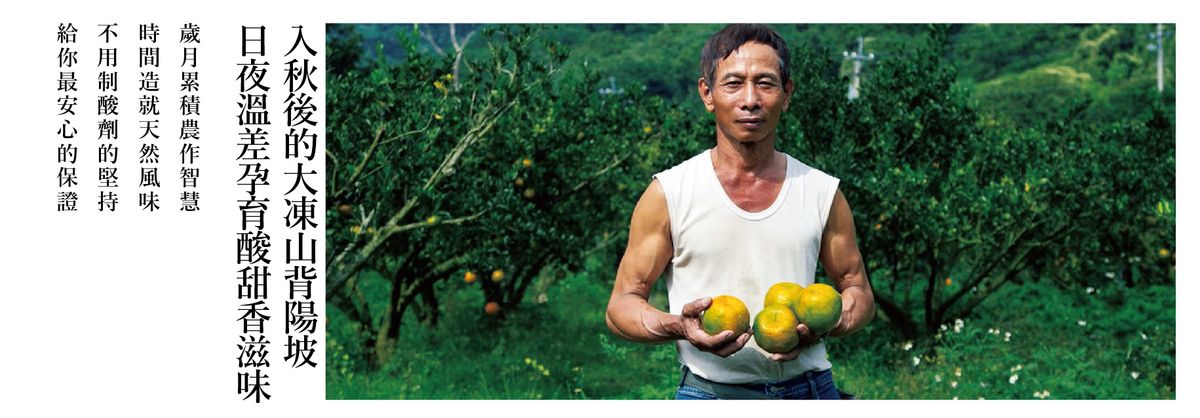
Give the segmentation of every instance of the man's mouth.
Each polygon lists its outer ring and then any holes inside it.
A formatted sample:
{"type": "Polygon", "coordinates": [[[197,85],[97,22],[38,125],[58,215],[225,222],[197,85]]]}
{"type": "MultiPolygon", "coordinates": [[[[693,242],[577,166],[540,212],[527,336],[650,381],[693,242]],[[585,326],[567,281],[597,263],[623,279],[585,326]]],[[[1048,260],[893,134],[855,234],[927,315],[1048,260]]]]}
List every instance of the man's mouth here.
{"type": "Polygon", "coordinates": [[[765,118],[757,117],[743,117],[735,120],[736,123],[746,128],[753,129],[758,127],[765,123],[765,118]]]}

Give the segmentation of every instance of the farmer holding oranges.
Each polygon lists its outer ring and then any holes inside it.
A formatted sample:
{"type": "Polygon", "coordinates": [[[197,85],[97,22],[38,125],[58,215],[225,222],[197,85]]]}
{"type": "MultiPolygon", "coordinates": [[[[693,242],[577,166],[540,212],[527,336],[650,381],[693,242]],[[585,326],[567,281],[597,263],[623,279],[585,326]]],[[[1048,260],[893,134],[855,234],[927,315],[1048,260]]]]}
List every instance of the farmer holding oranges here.
{"type": "Polygon", "coordinates": [[[787,45],[775,31],[763,25],[729,25],[711,37],[702,50],[698,94],[716,121],[716,146],[654,176],[632,214],[628,245],[619,267],[606,318],[610,330],[620,337],[639,342],[676,342],[683,375],[676,399],[774,398],[779,399],[839,399],[822,338],[844,336],[863,328],[874,316],[874,299],[856,239],[851,209],[838,188],[838,180],[775,149],[776,127],[793,93],[787,45]],[[763,310],[766,290],[779,281],[792,281],[801,286],[812,286],[819,261],[840,294],[842,304],[840,320],[826,335],[818,335],[802,323],[795,327],[800,342],[790,352],[770,353],[752,341],[751,332],[722,331],[710,336],[701,323],[701,314],[713,305],[714,296],[728,295],[742,301],[751,316],[763,310]],[[653,284],[666,271],[670,312],[659,311],[647,302],[653,284]]]}

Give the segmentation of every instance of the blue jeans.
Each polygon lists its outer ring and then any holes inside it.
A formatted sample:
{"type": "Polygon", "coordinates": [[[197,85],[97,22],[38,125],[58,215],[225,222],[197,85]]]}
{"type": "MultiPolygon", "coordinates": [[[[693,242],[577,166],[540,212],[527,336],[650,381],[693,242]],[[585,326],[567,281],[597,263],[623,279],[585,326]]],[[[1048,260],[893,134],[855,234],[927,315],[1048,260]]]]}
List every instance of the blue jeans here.
{"type": "Polygon", "coordinates": [[[810,371],[789,380],[771,384],[723,384],[709,381],[693,374],[684,366],[680,387],[677,390],[675,399],[680,400],[754,399],[813,399],[836,400],[843,398],[835,385],[831,370],[810,371]]]}

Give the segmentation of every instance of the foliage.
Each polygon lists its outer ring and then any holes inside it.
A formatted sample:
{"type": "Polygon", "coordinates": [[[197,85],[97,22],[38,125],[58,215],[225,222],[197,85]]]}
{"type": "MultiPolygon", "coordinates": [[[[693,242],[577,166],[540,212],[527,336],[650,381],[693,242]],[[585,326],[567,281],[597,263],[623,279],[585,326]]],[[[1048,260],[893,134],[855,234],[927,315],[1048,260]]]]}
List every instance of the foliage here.
{"type": "MultiPolygon", "coordinates": [[[[859,27],[889,33],[875,45],[895,45],[873,62],[859,99],[847,102],[840,50],[822,47],[838,26],[780,26],[795,46],[792,73],[796,89],[780,132],[778,148],[838,178],[855,214],[856,230],[883,317],[861,334],[833,343],[831,354],[852,391],[874,398],[1027,397],[1045,390],[1054,398],[1174,397],[1173,289],[1175,255],[1174,90],[1161,95],[1144,88],[1149,81],[1122,36],[1100,28],[1036,29],[1020,42],[1036,45],[1071,34],[1092,42],[1011,65],[976,83],[988,66],[964,65],[973,75],[960,77],[951,44],[971,39],[981,28],[931,26],[923,36],[908,26],[859,27]],[[968,364],[974,386],[944,387],[959,364],[968,364]],[[1002,356],[986,356],[1007,349],[1011,337],[1022,347],[1002,356]],[[1127,388],[1112,382],[1123,375],[1135,381],[1127,388]]],[[[406,398],[660,398],[669,396],[677,380],[671,346],[641,347],[608,336],[602,316],[632,207],[652,175],[712,145],[712,121],[693,100],[694,84],[676,95],[670,87],[693,82],[691,54],[639,54],[633,45],[661,44],[696,50],[696,27],[631,25],[621,28],[488,26],[471,42],[461,63],[423,48],[419,27],[406,27],[390,44],[405,49],[396,55],[379,43],[372,58],[363,58],[343,44],[329,78],[328,217],[331,397],[406,398]],[[599,94],[597,87],[625,63],[632,69],[619,94],[599,94]],[[498,378],[483,389],[471,385],[485,370],[498,378]],[[488,301],[502,307],[494,317],[484,313],[488,301]],[[567,40],[592,52],[571,53],[567,40]]],[[[652,302],[665,309],[660,288],[652,302]]],[[[986,60],[1004,60],[1003,50],[986,60]]]]}
{"type": "Polygon", "coordinates": [[[879,305],[904,339],[931,334],[948,319],[965,315],[1005,284],[1046,275],[1070,284],[1078,272],[1093,273],[1093,260],[1108,258],[1152,260],[1131,283],[1171,283],[1170,264],[1156,261],[1170,257],[1154,255],[1173,248],[1173,216],[1155,209],[1174,202],[1173,129],[1161,111],[1148,120],[1097,126],[1081,123],[1079,115],[1087,105],[1076,106],[1044,130],[1006,128],[979,123],[967,99],[969,93],[955,84],[954,69],[942,59],[947,42],[946,27],[930,27],[929,44],[905,55],[879,60],[874,82],[864,88],[862,99],[847,103],[836,94],[841,88],[824,53],[802,48],[795,70],[798,87],[789,116],[783,137],[799,140],[782,146],[843,180],[841,189],[853,206],[860,239],[879,305]]]}
{"type": "Polygon", "coordinates": [[[656,162],[664,142],[689,140],[693,125],[667,120],[679,112],[635,88],[621,95],[598,95],[590,88],[600,77],[584,65],[564,72],[567,51],[538,33],[536,26],[491,28],[482,35],[492,51],[487,60],[470,62],[459,80],[452,75],[453,57],[440,58],[418,52],[416,29],[400,36],[409,48],[408,59],[395,65],[379,54],[371,68],[330,77],[329,216],[330,301],[362,328],[361,341],[379,365],[391,354],[404,315],[410,309],[431,326],[438,321],[440,282],[462,279],[468,270],[480,278],[475,285],[492,301],[506,308],[517,306],[540,273],[577,269],[584,253],[608,247],[621,238],[636,194],[645,186],[656,162]],[[360,271],[375,271],[388,282],[389,300],[382,306],[372,306],[361,294],[360,271]]]}
{"type": "MultiPolygon", "coordinates": [[[[859,334],[827,342],[837,386],[863,399],[1171,399],[1175,398],[1175,358],[1174,287],[1157,285],[1132,290],[1111,282],[1089,290],[1084,287],[1059,288],[1050,282],[1031,282],[1004,288],[957,327],[953,321],[934,339],[896,342],[886,322],[875,321],[859,334]]],[[[508,317],[504,327],[494,327],[496,320],[481,320],[477,309],[484,297],[477,292],[452,292],[446,297],[444,322],[437,328],[406,326],[399,339],[405,348],[380,370],[370,371],[342,339],[356,335],[338,311],[331,311],[330,346],[325,380],[329,399],[671,399],[680,377],[673,345],[644,345],[617,339],[606,330],[602,313],[610,288],[601,280],[613,273],[609,265],[596,258],[580,271],[552,284],[543,303],[527,301],[508,317]]],[[[653,293],[656,298],[664,297],[661,286],[653,293]]]]}

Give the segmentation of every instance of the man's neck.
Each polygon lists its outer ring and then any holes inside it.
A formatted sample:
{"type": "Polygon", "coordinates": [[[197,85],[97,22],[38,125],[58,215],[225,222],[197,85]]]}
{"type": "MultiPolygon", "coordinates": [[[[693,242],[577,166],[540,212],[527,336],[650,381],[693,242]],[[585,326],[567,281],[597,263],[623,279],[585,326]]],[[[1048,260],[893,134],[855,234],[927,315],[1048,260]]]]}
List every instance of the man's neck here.
{"type": "Polygon", "coordinates": [[[717,144],[712,153],[713,163],[718,172],[727,171],[732,171],[736,173],[749,173],[759,177],[765,177],[775,167],[776,155],[774,148],[774,138],[768,138],[761,141],[750,143],[741,143],[734,141],[718,139],[717,144]]]}

